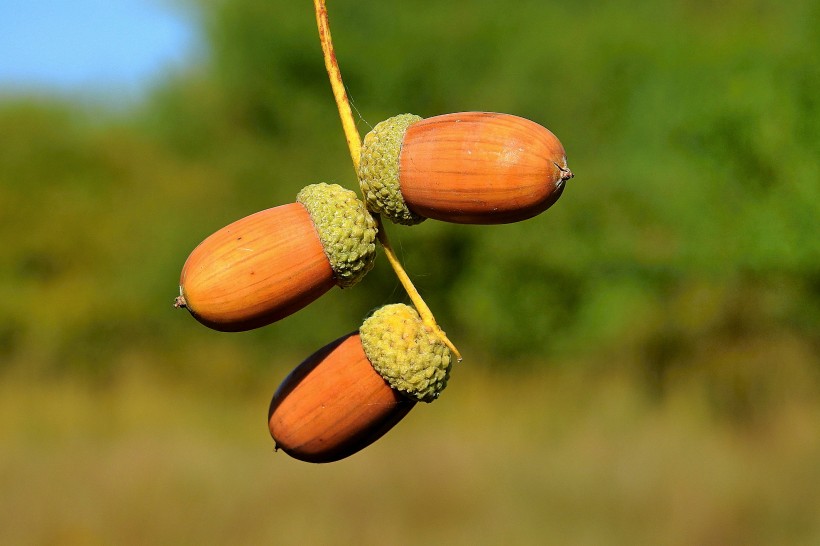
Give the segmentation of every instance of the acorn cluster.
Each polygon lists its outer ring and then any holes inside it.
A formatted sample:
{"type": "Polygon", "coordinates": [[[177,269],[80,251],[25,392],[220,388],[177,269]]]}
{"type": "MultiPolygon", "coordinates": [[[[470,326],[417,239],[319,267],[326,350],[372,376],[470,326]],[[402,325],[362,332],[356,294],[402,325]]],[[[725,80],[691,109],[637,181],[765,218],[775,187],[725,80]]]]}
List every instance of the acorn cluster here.
{"type": "MultiPolygon", "coordinates": [[[[183,266],[175,306],[185,308],[201,323],[218,331],[242,331],[269,325],[307,306],[333,287],[352,288],[373,267],[379,226],[374,216],[379,214],[398,224],[413,225],[429,219],[466,224],[500,224],[528,219],[548,209],[560,196],[571,176],[563,146],[549,130],[531,121],[512,115],[469,111],[427,118],[404,114],[379,123],[364,139],[357,173],[363,200],[342,186],[320,183],[303,188],[292,203],[254,213],[215,232],[194,249],[183,266]]],[[[437,400],[449,378],[453,355],[441,337],[408,305],[392,303],[374,311],[357,330],[316,351],[293,370],[275,392],[268,413],[269,429],[277,448],[304,462],[330,462],[346,457],[374,442],[405,416],[416,403],[437,400]]]]}

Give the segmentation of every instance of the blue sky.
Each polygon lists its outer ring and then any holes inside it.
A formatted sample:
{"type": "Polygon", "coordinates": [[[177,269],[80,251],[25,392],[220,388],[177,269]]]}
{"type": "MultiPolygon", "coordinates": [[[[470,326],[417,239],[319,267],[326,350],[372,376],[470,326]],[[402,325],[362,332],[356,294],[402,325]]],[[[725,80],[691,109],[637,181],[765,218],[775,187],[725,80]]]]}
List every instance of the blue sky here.
{"type": "Polygon", "coordinates": [[[194,56],[196,45],[195,28],[184,11],[175,8],[169,0],[0,0],[0,90],[70,91],[121,88],[138,91],[169,67],[182,64],[194,56]]]}

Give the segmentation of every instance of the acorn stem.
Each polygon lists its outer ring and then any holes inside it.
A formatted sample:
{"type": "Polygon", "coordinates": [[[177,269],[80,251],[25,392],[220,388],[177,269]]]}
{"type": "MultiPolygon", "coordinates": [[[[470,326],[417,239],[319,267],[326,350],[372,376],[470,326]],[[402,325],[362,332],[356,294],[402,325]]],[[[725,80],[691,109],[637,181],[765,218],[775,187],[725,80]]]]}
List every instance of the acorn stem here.
{"type": "Polygon", "coordinates": [[[325,65],[329,78],[351,157],[354,166],[354,170],[358,171],[361,146],[361,138],[356,126],[333,46],[325,0],[314,0],[314,4],[319,34],[325,65]]]}
{"type": "Polygon", "coordinates": [[[446,334],[437,323],[433,314],[415,287],[395,254],[385,231],[380,215],[373,215],[377,222],[378,231],[377,236],[384,250],[385,254],[397,277],[403,286],[424,324],[442,340],[456,358],[458,362],[462,362],[462,357],[459,351],[449,339],[446,334]]]}
{"type": "MultiPolygon", "coordinates": [[[[314,7],[325,66],[327,71],[355,171],[358,172],[361,152],[361,138],[356,126],[333,46],[325,0],[314,0],[314,7]]],[[[373,214],[378,226],[378,239],[383,247],[388,260],[395,273],[411,300],[425,326],[438,335],[460,363],[462,356],[437,323],[432,313],[412,283],[393,250],[379,215],[373,214]]]]}

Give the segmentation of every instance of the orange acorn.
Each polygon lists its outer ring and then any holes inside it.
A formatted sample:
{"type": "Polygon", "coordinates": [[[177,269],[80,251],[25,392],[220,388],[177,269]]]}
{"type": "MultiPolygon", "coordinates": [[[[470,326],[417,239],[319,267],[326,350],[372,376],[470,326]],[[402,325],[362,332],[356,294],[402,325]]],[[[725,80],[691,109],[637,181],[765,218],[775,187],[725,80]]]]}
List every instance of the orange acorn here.
{"type": "Polygon", "coordinates": [[[205,239],[189,256],[182,269],[180,280],[180,295],[174,305],[187,308],[196,319],[206,326],[222,331],[241,331],[260,327],[285,317],[308,305],[334,286],[348,287],[357,283],[372,267],[375,254],[376,223],[354,193],[337,185],[315,184],[302,189],[297,197],[297,202],[261,211],[230,224],[205,239]]]}
{"type": "Polygon", "coordinates": [[[364,139],[358,175],[363,194],[369,209],[386,216],[396,223],[412,225],[429,218],[464,224],[496,224],[520,221],[541,213],[557,201],[572,173],[567,166],[565,150],[559,140],[547,129],[529,120],[509,114],[466,112],[438,116],[426,119],[410,114],[399,115],[378,124],[364,139]]]}
{"type": "Polygon", "coordinates": [[[418,401],[430,402],[436,399],[447,384],[451,363],[449,350],[441,339],[428,332],[415,310],[402,303],[382,307],[365,320],[359,331],[347,335],[327,345],[309,357],[293,370],[282,383],[273,397],[268,414],[269,429],[277,448],[300,460],[317,463],[336,461],[356,453],[381,437],[404,417],[418,401]]]}

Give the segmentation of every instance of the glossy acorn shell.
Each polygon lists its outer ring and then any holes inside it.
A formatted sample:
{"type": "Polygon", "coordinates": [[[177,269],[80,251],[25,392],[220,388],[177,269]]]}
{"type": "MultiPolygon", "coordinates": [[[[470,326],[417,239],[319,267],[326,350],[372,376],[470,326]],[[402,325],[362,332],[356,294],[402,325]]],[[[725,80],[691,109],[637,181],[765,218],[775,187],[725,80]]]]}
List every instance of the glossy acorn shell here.
{"type": "Polygon", "coordinates": [[[402,143],[399,172],[401,193],[409,209],[420,216],[450,222],[470,224],[500,224],[528,219],[544,211],[557,201],[563,191],[566,179],[573,177],[567,167],[565,150],[555,135],[539,124],[514,115],[480,112],[466,112],[426,118],[409,126],[402,143]]]}
{"type": "Polygon", "coordinates": [[[303,308],[335,286],[333,271],[310,216],[303,204],[292,203],[258,212],[228,225],[205,239],[189,256],[182,269],[180,280],[181,302],[199,322],[211,328],[222,331],[243,331],[266,325],[285,317],[303,308]]]}
{"type": "Polygon", "coordinates": [[[269,429],[277,447],[298,460],[315,463],[333,462],[348,457],[376,441],[409,413],[416,403],[390,387],[374,369],[363,350],[359,334],[351,333],[327,345],[309,357],[292,371],[274,394],[269,411],[269,429]]]}

